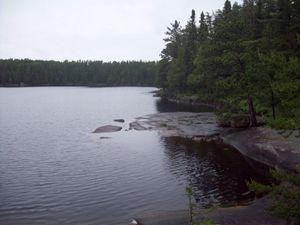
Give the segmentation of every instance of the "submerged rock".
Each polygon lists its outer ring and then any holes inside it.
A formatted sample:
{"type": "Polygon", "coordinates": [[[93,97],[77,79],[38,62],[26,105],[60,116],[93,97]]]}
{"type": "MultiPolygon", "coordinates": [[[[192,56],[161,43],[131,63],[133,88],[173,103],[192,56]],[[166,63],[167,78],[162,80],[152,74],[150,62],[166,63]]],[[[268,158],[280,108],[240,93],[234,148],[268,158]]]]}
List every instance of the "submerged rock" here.
{"type": "Polygon", "coordinates": [[[140,131],[143,130],[148,130],[148,128],[144,126],[137,122],[131,122],[129,125],[129,129],[131,130],[132,129],[140,131]]]}
{"type": "Polygon", "coordinates": [[[95,131],[92,132],[95,133],[101,133],[116,132],[122,130],[122,127],[118,126],[109,125],[105,125],[105,126],[98,127],[95,131]]]}
{"type": "Polygon", "coordinates": [[[113,137],[100,137],[100,139],[111,139],[113,137]]]}
{"type": "Polygon", "coordinates": [[[113,121],[123,123],[126,121],[123,119],[116,119],[113,121]]]}

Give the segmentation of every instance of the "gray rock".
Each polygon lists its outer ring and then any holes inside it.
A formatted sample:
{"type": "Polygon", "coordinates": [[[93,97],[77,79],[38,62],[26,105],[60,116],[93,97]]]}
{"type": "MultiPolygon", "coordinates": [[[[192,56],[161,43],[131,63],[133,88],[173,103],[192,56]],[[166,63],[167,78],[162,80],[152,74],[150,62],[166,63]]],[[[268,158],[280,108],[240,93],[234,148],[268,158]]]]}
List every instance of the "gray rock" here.
{"type": "Polygon", "coordinates": [[[235,148],[245,156],[272,167],[277,167],[295,171],[300,171],[300,131],[277,131],[269,128],[261,127],[248,128],[249,126],[249,119],[248,115],[235,114],[232,123],[233,128],[223,128],[218,126],[216,120],[214,113],[201,113],[179,112],[175,112],[171,113],[163,113],[153,114],[138,118],[134,122],[130,123],[130,129],[139,130],[157,130],[162,136],[167,137],[175,136],[180,137],[189,138],[195,141],[204,142],[210,142],[210,141],[227,144],[235,148]],[[249,129],[239,129],[244,127],[249,129]]]}
{"type": "Polygon", "coordinates": [[[239,115],[232,115],[230,121],[230,126],[233,128],[248,128],[250,124],[250,120],[248,115],[244,115],[243,114],[239,115]]]}
{"type": "Polygon", "coordinates": [[[216,123],[216,119],[214,113],[201,113],[179,112],[173,112],[171,113],[161,113],[153,114],[138,118],[133,122],[129,124],[130,129],[139,130],[158,130],[162,136],[168,137],[171,136],[191,137],[196,136],[207,136],[214,135],[219,133],[219,129],[216,123]]]}
{"type": "Polygon", "coordinates": [[[140,131],[143,130],[148,130],[148,128],[141,125],[140,123],[136,122],[131,122],[129,125],[129,129],[132,129],[140,131]]]}
{"type": "Polygon", "coordinates": [[[99,127],[94,131],[92,132],[95,133],[102,133],[115,132],[119,131],[123,128],[122,127],[110,125],[106,125],[104,126],[99,127]]]}
{"type": "Polygon", "coordinates": [[[234,132],[226,134],[221,134],[221,137],[224,142],[225,143],[234,147],[244,155],[248,157],[272,167],[277,167],[289,170],[296,171],[298,166],[300,163],[300,139],[293,136],[287,137],[289,138],[284,137],[275,130],[269,128],[259,127],[255,127],[244,130],[238,130],[234,132]]]}
{"type": "Polygon", "coordinates": [[[113,121],[123,123],[126,121],[123,119],[116,119],[113,121]]]}
{"type": "Polygon", "coordinates": [[[100,139],[111,139],[111,137],[100,137],[100,139]]]}

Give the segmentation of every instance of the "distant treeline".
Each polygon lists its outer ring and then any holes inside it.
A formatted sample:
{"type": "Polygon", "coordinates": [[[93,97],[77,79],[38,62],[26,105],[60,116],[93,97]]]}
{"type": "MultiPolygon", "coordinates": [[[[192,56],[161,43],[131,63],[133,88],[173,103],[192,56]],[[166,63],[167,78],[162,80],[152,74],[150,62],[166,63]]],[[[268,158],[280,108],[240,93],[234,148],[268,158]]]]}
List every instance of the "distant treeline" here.
{"type": "Polygon", "coordinates": [[[248,113],[253,127],[257,124],[256,113],[281,123],[279,127],[287,127],[300,128],[300,0],[244,0],[242,5],[236,3],[232,4],[229,0],[226,0],[223,8],[212,14],[202,12],[197,19],[194,9],[187,23],[183,28],[176,19],[167,30],[165,39],[166,45],[162,51],[157,81],[167,95],[197,95],[200,100],[220,103],[227,107],[226,113],[248,113]]]}
{"type": "Polygon", "coordinates": [[[27,59],[8,59],[6,60],[0,60],[0,86],[29,86],[52,85],[75,85],[104,86],[150,86],[154,85],[155,76],[157,69],[157,62],[130,61],[114,62],[90,61],[66,61],[62,62],[56,61],[31,60],[27,59]]]}

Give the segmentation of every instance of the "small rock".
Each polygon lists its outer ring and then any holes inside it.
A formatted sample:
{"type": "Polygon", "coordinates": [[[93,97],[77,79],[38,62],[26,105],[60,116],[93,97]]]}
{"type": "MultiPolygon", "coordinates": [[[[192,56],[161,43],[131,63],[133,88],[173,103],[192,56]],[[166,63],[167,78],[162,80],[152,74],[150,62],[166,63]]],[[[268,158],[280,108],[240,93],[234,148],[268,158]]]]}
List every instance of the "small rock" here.
{"type": "Polygon", "coordinates": [[[123,119],[116,119],[113,121],[123,123],[126,121],[123,119]]]}
{"type": "Polygon", "coordinates": [[[123,128],[122,127],[110,125],[106,125],[104,126],[99,127],[92,133],[100,133],[115,132],[119,131],[123,128]]]}
{"type": "Polygon", "coordinates": [[[100,137],[100,139],[111,139],[111,137],[100,137]]]}

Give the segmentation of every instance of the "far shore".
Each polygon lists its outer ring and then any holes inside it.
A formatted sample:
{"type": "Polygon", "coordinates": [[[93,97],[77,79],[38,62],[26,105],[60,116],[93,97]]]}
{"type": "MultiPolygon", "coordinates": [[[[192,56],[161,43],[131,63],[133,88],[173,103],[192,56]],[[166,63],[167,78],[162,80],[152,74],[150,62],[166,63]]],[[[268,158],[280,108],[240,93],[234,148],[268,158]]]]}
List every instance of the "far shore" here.
{"type": "Polygon", "coordinates": [[[93,88],[93,87],[97,88],[106,87],[151,87],[156,88],[153,86],[138,84],[134,85],[128,84],[92,84],[94,83],[88,84],[49,84],[35,84],[37,85],[30,84],[26,84],[20,83],[22,84],[0,84],[0,87],[6,87],[8,88],[13,87],[11,88],[20,87],[89,87],[93,88]]]}

